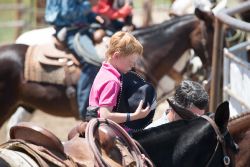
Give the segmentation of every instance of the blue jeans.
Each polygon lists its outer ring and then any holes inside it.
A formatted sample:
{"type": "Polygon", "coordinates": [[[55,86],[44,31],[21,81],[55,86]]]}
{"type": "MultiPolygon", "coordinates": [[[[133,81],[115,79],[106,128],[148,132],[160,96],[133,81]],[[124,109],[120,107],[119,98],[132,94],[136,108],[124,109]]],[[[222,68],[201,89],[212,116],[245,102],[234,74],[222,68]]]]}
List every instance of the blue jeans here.
{"type": "Polygon", "coordinates": [[[77,84],[77,96],[78,108],[80,119],[85,120],[86,112],[86,110],[89,105],[89,96],[92,85],[96,75],[99,70],[100,67],[98,67],[96,66],[85,62],[82,57],[78,56],[75,51],[73,46],[73,42],[76,31],[68,34],[67,35],[66,39],[66,43],[68,47],[71,51],[76,57],[80,63],[83,67],[81,70],[81,72],[79,80],[77,84]]]}
{"type": "Polygon", "coordinates": [[[84,121],[86,114],[86,110],[89,105],[89,96],[92,85],[96,75],[99,70],[100,67],[98,67],[94,65],[87,63],[85,63],[82,69],[81,73],[80,78],[77,85],[77,98],[79,111],[80,115],[80,119],[83,119],[84,121]]]}
{"type": "Polygon", "coordinates": [[[75,56],[77,60],[78,60],[81,65],[83,65],[85,62],[81,56],[77,55],[77,53],[74,48],[74,40],[75,34],[78,32],[75,32],[67,34],[66,41],[65,41],[67,45],[67,46],[70,50],[75,56]]]}

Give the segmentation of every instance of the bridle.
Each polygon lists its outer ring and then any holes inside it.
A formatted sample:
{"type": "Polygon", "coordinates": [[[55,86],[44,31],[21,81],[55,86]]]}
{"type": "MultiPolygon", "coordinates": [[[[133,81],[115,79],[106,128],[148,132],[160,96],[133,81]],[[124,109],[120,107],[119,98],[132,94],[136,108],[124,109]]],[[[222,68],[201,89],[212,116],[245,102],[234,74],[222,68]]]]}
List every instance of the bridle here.
{"type": "Polygon", "coordinates": [[[227,130],[223,135],[220,131],[218,127],[214,121],[208,116],[206,115],[202,115],[201,117],[207,120],[213,128],[217,136],[217,143],[213,153],[212,154],[210,158],[206,164],[206,167],[208,167],[211,163],[213,159],[213,158],[217,151],[219,146],[219,144],[221,144],[223,152],[223,162],[225,167],[229,167],[229,166],[231,162],[230,158],[227,153],[226,149],[226,145],[224,137],[228,132],[227,130]]]}
{"type": "MultiPolygon", "coordinates": [[[[213,119],[206,115],[202,115],[201,117],[207,120],[213,128],[217,136],[217,143],[213,153],[212,154],[210,158],[206,164],[206,167],[208,167],[211,163],[216,153],[219,146],[219,144],[221,144],[223,152],[223,162],[225,167],[229,167],[231,161],[227,153],[226,149],[226,145],[224,136],[228,133],[229,133],[228,130],[224,133],[222,134],[213,119]]],[[[194,114],[194,113],[187,109],[181,107],[175,104],[169,99],[167,99],[167,100],[169,104],[178,115],[183,119],[193,119],[198,117],[198,116],[194,114]]]]}

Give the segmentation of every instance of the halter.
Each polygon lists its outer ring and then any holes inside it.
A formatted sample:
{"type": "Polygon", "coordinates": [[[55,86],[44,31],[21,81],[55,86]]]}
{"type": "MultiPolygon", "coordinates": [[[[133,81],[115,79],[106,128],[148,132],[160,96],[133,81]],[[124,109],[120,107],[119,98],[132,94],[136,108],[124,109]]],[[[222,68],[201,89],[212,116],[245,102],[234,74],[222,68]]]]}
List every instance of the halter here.
{"type": "Polygon", "coordinates": [[[217,136],[217,143],[214,151],[207,163],[206,166],[207,167],[209,166],[212,161],[212,160],[214,156],[217,151],[219,144],[223,145],[222,146],[224,158],[223,156],[223,162],[225,167],[228,167],[231,162],[229,156],[227,154],[226,150],[225,141],[224,137],[227,132],[228,134],[228,130],[226,133],[222,134],[219,129],[218,127],[213,120],[209,117],[205,115],[200,116],[205,119],[210,123],[214,130],[217,136]]]}
{"type": "MultiPolygon", "coordinates": [[[[225,167],[228,167],[231,162],[229,156],[227,155],[225,142],[224,138],[225,134],[229,132],[227,131],[223,135],[220,131],[218,127],[214,121],[209,117],[210,116],[205,115],[200,116],[205,119],[210,123],[214,130],[217,136],[217,143],[215,149],[208,162],[207,163],[206,167],[208,167],[210,164],[218,148],[219,144],[223,145],[222,146],[224,158],[223,156],[223,162],[225,167]]],[[[193,113],[189,110],[181,107],[172,103],[168,98],[167,100],[169,104],[180,117],[184,119],[190,119],[198,117],[198,116],[193,113]]]]}

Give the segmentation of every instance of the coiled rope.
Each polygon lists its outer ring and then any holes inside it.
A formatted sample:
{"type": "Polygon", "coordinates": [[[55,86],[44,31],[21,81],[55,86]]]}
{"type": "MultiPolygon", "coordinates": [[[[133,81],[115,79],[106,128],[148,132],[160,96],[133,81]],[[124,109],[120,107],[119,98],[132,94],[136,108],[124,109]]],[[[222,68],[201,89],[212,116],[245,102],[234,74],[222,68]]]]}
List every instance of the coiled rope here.
{"type": "Polygon", "coordinates": [[[91,119],[86,128],[85,135],[86,139],[89,144],[90,148],[91,149],[93,153],[98,166],[99,167],[110,167],[110,165],[105,162],[95,143],[95,138],[94,136],[95,132],[100,124],[102,123],[106,124],[110,127],[117,132],[119,132],[128,145],[128,147],[131,152],[131,154],[136,162],[136,167],[152,167],[154,166],[151,160],[143,154],[141,152],[137,145],[136,145],[134,141],[123,128],[116,123],[110,120],[105,119],[101,118],[97,118],[95,119],[91,119]]]}

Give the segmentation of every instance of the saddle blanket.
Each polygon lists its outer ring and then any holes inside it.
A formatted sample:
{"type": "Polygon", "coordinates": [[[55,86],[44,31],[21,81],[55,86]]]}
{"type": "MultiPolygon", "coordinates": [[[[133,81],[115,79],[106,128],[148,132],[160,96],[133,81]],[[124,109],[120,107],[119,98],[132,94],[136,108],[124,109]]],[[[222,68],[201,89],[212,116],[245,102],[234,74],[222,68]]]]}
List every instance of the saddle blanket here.
{"type": "MultiPolygon", "coordinates": [[[[38,48],[41,46],[32,46],[30,47],[29,47],[26,53],[25,63],[24,76],[25,80],[39,82],[56,84],[65,85],[67,84],[65,79],[66,75],[65,68],[67,68],[67,70],[70,74],[74,72],[78,69],[77,66],[72,65],[66,67],[65,63],[59,62],[56,60],[60,60],[55,58],[55,59],[51,59],[48,63],[44,63],[47,58],[46,58],[44,49],[38,48]]],[[[76,78],[72,77],[74,78],[72,82],[73,83],[75,82],[76,78]]]]}

